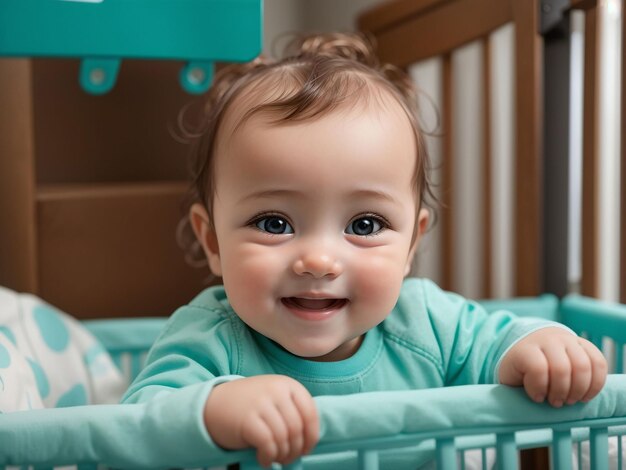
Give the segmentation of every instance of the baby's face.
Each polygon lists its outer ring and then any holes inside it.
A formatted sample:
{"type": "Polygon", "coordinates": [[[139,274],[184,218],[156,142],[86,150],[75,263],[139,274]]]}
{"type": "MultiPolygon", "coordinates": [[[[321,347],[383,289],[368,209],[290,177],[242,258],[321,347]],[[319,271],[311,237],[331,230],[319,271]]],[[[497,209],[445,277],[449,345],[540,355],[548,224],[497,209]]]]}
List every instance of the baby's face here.
{"type": "MultiPolygon", "coordinates": [[[[385,319],[397,301],[402,281],[411,263],[413,230],[416,223],[416,198],[412,183],[415,163],[415,142],[410,124],[400,107],[393,102],[384,107],[359,107],[332,112],[316,120],[286,125],[269,124],[263,115],[254,116],[233,134],[227,129],[216,151],[215,174],[214,224],[217,245],[209,255],[209,263],[215,275],[221,275],[230,303],[240,318],[253,329],[278,343],[293,354],[316,360],[339,360],[349,357],[358,349],[362,335],[385,319]]],[[[425,228],[426,211],[420,214],[419,228],[425,228]]]]}

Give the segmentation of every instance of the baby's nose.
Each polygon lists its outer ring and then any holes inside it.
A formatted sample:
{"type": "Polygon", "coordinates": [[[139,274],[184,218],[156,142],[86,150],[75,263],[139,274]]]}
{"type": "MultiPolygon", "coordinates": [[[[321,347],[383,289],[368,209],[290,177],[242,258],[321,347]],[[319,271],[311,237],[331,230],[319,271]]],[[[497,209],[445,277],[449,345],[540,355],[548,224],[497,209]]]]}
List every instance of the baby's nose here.
{"type": "Polygon", "coordinates": [[[295,273],[301,276],[308,275],[316,278],[331,277],[333,278],[338,276],[343,272],[343,268],[337,259],[327,254],[319,253],[307,253],[295,261],[293,268],[295,273]]]}

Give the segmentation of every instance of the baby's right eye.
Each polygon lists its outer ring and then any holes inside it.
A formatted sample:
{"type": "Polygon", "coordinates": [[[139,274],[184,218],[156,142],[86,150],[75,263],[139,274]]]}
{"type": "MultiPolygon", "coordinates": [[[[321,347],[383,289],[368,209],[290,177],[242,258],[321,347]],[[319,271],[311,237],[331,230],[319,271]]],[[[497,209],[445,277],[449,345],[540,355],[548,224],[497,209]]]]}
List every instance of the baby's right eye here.
{"type": "Polygon", "coordinates": [[[256,220],[254,224],[257,228],[265,232],[272,234],[280,235],[285,234],[291,234],[295,232],[289,223],[285,218],[278,216],[267,216],[256,220]]]}

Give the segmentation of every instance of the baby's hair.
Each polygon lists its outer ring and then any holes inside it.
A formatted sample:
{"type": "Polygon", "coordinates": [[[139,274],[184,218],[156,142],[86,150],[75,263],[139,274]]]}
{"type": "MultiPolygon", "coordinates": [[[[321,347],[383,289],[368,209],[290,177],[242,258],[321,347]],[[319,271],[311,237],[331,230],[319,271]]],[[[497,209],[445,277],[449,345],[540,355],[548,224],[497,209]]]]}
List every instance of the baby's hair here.
{"type": "MultiPolygon", "coordinates": [[[[413,129],[416,147],[416,166],[412,180],[419,203],[433,209],[437,201],[429,177],[429,160],[423,133],[419,123],[416,87],[406,72],[392,65],[381,63],[377,58],[373,41],[362,34],[331,33],[299,37],[287,47],[285,57],[276,61],[260,57],[248,63],[229,65],[218,72],[211,88],[207,93],[201,125],[193,136],[187,131],[187,136],[195,137],[192,151],[191,174],[192,182],[186,208],[199,201],[205,206],[211,225],[215,187],[213,171],[214,154],[224,118],[234,103],[245,99],[247,109],[242,115],[231,132],[235,132],[252,116],[262,114],[278,125],[287,122],[314,120],[339,108],[373,100],[383,103],[382,94],[391,95],[404,111],[413,129]]],[[[203,255],[189,228],[188,220],[179,229],[179,242],[186,248],[188,260],[194,264],[203,259],[203,255]]]]}

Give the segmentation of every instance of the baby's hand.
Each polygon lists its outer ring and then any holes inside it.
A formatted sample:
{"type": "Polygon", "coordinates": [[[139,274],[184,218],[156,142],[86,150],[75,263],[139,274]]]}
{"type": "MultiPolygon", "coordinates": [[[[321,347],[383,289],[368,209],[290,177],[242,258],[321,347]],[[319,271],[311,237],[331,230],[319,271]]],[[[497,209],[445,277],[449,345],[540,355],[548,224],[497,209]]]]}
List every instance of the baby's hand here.
{"type": "Polygon", "coordinates": [[[274,375],[262,375],[219,384],[210,394],[204,409],[204,423],[212,439],[221,447],[232,450],[253,447],[257,449],[257,458],[260,465],[267,467],[273,462],[286,464],[311,451],[319,439],[319,423],[314,401],[308,391],[298,382],[286,376],[274,375]]]}
{"type": "Polygon", "coordinates": [[[544,328],[530,334],[512,347],[502,360],[499,371],[500,383],[513,386],[523,385],[528,395],[536,402],[543,402],[546,397],[552,406],[561,407],[564,403],[573,404],[581,400],[585,402],[597,395],[605,383],[607,372],[607,364],[603,355],[592,343],[561,328],[544,328]]]}

